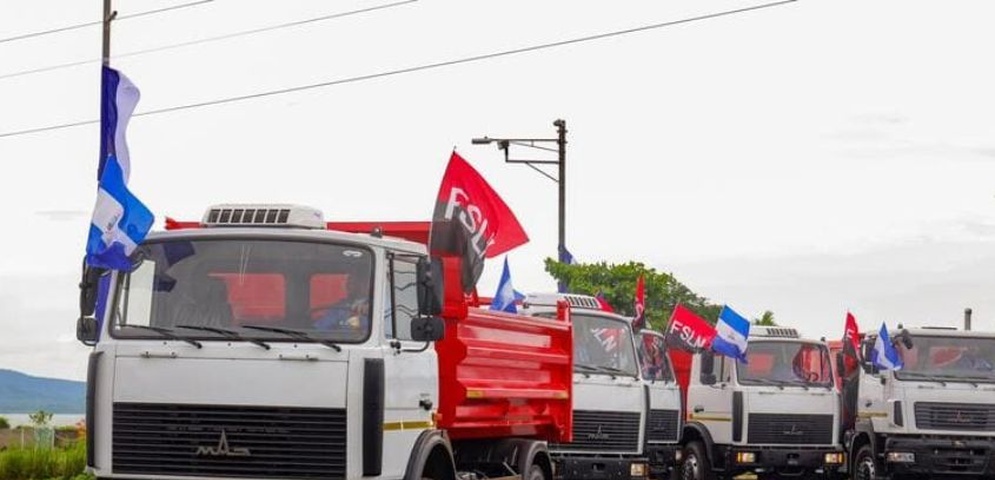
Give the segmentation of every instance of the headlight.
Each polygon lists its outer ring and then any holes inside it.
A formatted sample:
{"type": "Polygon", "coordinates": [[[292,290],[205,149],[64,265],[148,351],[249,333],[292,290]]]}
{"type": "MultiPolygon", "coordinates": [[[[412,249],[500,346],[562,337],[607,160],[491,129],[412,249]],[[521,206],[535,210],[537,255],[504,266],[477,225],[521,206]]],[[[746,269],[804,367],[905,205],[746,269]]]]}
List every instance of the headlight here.
{"type": "Polygon", "coordinates": [[[736,452],[736,463],[746,464],[747,463],[756,463],[756,452],[736,452]]]}
{"type": "Polygon", "coordinates": [[[894,463],[915,463],[915,454],[911,452],[888,452],[886,458],[887,462],[894,463]]]}
{"type": "Polygon", "coordinates": [[[844,453],[840,452],[835,452],[833,453],[826,453],[824,457],[824,464],[844,464],[844,453]]]}
{"type": "Polygon", "coordinates": [[[630,477],[647,477],[647,463],[630,463],[630,477]]]}

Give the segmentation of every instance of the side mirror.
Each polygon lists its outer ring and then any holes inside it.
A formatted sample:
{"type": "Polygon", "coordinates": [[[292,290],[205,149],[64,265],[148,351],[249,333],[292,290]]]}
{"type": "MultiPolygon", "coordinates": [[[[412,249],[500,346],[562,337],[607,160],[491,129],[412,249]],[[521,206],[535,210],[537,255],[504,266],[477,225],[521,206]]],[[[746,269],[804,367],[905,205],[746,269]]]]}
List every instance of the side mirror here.
{"type": "Polygon", "coordinates": [[[701,376],[701,383],[708,386],[715,385],[717,382],[716,374],[712,373],[703,373],[701,376]]]}
{"type": "Polygon", "coordinates": [[[410,333],[413,341],[419,341],[429,342],[441,340],[444,337],[445,327],[443,320],[439,317],[435,316],[418,316],[411,319],[410,333]]]}
{"type": "Polygon", "coordinates": [[[913,348],[913,342],[910,334],[907,329],[903,329],[901,333],[897,336],[896,340],[904,346],[906,350],[913,348]]]}
{"type": "Polygon", "coordinates": [[[81,317],[90,317],[94,315],[98,295],[100,278],[108,272],[104,269],[98,268],[88,266],[84,264],[79,285],[80,291],[79,305],[81,317]]]}
{"type": "MultiPolygon", "coordinates": [[[[442,314],[443,304],[443,298],[444,286],[441,260],[437,258],[428,259],[422,258],[418,260],[417,269],[417,290],[419,315],[429,317],[442,314]]],[[[414,334],[414,325],[412,325],[412,333],[414,334]]]]}
{"type": "Polygon", "coordinates": [[[845,377],[847,373],[845,363],[844,354],[841,352],[835,355],[835,362],[836,372],[839,377],[845,377]]]}
{"type": "Polygon", "coordinates": [[[86,345],[91,346],[95,345],[98,339],[98,325],[97,320],[91,316],[89,317],[81,317],[77,320],[76,329],[76,336],[79,341],[86,345]]]}
{"type": "Polygon", "coordinates": [[[715,359],[713,354],[710,352],[702,352],[700,355],[700,382],[704,385],[713,385],[716,383],[717,379],[714,373],[714,363],[715,359]]]}

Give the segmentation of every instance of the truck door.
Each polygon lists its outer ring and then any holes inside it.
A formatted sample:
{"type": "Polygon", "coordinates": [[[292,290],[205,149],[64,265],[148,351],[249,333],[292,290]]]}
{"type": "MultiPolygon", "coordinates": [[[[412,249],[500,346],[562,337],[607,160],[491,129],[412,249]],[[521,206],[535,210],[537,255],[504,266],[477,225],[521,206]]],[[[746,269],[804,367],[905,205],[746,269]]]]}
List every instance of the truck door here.
{"type": "Polygon", "coordinates": [[[416,273],[417,255],[388,255],[384,293],[383,351],[385,379],[384,446],[383,454],[384,476],[402,476],[406,467],[408,454],[421,432],[433,427],[433,415],[438,405],[438,370],[436,353],[433,345],[411,340],[411,319],[418,315],[418,306],[416,288],[416,273]]]}
{"type": "Polygon", "coordinates": [[[726,357],[715,355],[709,351],[700,354],[701,366],[698,381],[692,383],[687,402],[688,420],[699,422],[706,426],[715,444],[732,444],[732,406],[733,390],[731,382],[732,365],[726,357]]]}
{"type": "Polygon", "coordinates": [[[646,436],[648,443],[672,443],[678,440],[680,424],[679,419],[681,408],[681,394],[674,377],[667,353],[664,337],[656,332],[644,330],[639,333],[639,355],[643,378],[646,382],[649,395],[649,411],[646,436]]]}

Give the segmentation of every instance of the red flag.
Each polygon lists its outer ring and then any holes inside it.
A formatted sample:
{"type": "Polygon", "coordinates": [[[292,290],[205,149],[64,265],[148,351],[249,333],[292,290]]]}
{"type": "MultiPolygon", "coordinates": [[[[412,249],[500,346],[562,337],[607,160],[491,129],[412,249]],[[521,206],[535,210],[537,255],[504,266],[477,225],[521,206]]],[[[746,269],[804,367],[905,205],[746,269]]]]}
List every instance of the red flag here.
{"type": "Polygon", "coordinates": [[[642,274],[638,278],[636,288],[634,310],[635,314],[632,323],[632,329],[637,330],[646,326],[645,312],[645,305],[644,278],[642,274]]]}
{"type": "Polygon", "coordinates": [[[610,304],[605,299],[602,291],[598,290],[595,296],[601,310],[608,312],[614,312],[614,311],[610,304]]]}
{"type": "Polygon", "coordinates": [[[463,289],[467,293],[473,289],[482,271],[484,259],[499,255],[527,242],[528,238],[512,211],[479,173],[454,151],[445,172],[437,197],[430,234],[429,247],[432,255],[455,255],[463,258],[463,289]]]}
{"type": "Polygon", "coordinates": [[[716,334],[714,327],[688,309],[678,304],[674,309],[665,336],[668,345],[685,350],[694,351],[704,349],[710,346],[716,334]]]}
{"type": "Polygon", "coordinates": [[[856,369],[859,365],[859,355],[860,345],[859,330],[854,316],[849,312],[847,312],[845,325],[845,329],[842,341],[843,356],[847,372],[840,373],[847,373],[856,369]]]}

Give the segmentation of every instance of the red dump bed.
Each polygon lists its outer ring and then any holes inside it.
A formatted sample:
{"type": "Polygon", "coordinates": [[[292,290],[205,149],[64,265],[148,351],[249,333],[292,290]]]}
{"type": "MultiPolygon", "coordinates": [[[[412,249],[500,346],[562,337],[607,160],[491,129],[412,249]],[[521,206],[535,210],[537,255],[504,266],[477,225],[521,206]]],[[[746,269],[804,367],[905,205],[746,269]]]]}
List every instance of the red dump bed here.
{"type": "Polygon", "coordinates": [[[569,442],[572,429],[571,401],[572,393],[572,332],[568,321],[498,313],[472,308],[467,316],[457,321],[446,319],[446,337],[435,344],[439,360],[440,402],[438,423],[453,439],[517,436],[535,437],[553,442],[569,442]]]}

